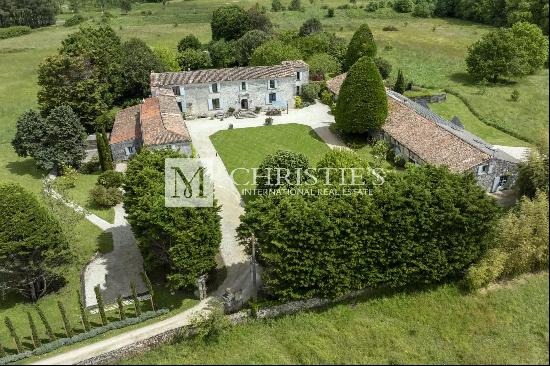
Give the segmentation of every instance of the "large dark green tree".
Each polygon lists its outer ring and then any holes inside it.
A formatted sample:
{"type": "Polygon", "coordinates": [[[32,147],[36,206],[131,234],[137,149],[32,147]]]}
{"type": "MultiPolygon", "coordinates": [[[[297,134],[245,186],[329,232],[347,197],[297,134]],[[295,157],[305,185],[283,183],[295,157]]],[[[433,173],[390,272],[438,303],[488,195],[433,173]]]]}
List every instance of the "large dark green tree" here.
{"type": "Polygon", "coordinates": [[[260,30],[251,30],[246,33],[240,38],[236,41],[235,46],[235,55],[238,62],[241,66],[245,66],[249,64],[251,58],[254,52],[258,47],[271,38],[271,36],[265,32],[260,30]]]}
{"type": "Polygon", "coordinates": [[[349,44],[345,58],[343,67],[345,71],[349,70],[356,61],[362,57],[367,56],[373,59],[376,55],[377,47],[373,37],[371,30],[367,24],[362,24],[359,28],[354,34],[349,44]]]}
{"type": "Polygon", "coordinates": [[[335,119],[336,127],[347,133],[364,133],[380,128],[386,120],[388,113],[388,107],[387,98],[383,82],[379,72],[373,60],[370,57],[366,56],[358,60],[349,71],[346,78],[341,87],[336,106],[335,119]]]}
{"type": "Polygon", "coordinates": [[[218,40],[210,42],[207,48],[212,62],[212,65],[217,68],[224,68],[228,67],[235,66],[237,62],[235,56],[235,41],[227,41],[223,39],[218,40]]]}
{"type": "Polygon", "coordinates": [[[212,66],[212,61],[208,52],[189,48],[189,49],[179,53],[178,58],[178,62],[180,67],[183,71],[203,69],[208,68],[212,66]]]}
{"type": "Polygon", "coordinates": [[[121,68],[121,74],[124,81],[121,85],[122,90],[117,93],[124,99],[144,98],[150,95],[150,72],[164,72],[164,66],[150,47],[142,40],[136,38],[132,38],[122,44],[123,54],[121,68]]]}
{"type": "Polygon", "coordinates": [[[56,289],[55,285],[62,277],[61,267],[70,260],[69,243],[59,222],[38,201],[35,196],[25,190],[21,186],[14,184],[0,184],[0,210],[2,214],[0,218],[0,285],[17,292],[34,301],[51,291],[56,289]]]}
{"type": "Polygon", "coordinates": [[[155,269],[163,272],[172,288],[181,288],[193,286],[197,278],[215,268],[215,260],[221,240],[219,206],[198,208],[190,207],[166,207],[164,194],[165,184],[164,171],[166,158],[182,158],[181,153],[171,150],[156,150],[142,149],[128,164],[124,186],[124,206],[128,215],[128,220],[138,240],[139,247],[144,257],[148,271],[155,269]]]}
{"type": "Polygon", "coordinates": [[[15,137],[12,142],[12,145],[19,156],[26,157],[30,156],[35,159],[37,165],[41,168],[47,170],[65,165],[77,166],[82,162],[85,157],[86,139],[86,133],[80,122],[78,117],[69,106],[61,106],[52,110],[46,118],[41,117],[39,114],[32,110],[25,113],[18,119],[16,127],[17,131],[15,137]]]}
{"type": "Polygon", "coordinates": [[[270,40],[257,47],[251,57],[250,64],[254,66],[266,66],[279,64],[283,61],[300,59],[301,57],[300,51],[291,45],[285,44],[279,40],[270,40]]]}
{"type": "Polygon", "coordinates": [[[177,47],[179,52],[182,52],[188,49],[191,49],[200,50],[202,46],[200,42],[197,37],[193,34],[189,34],[180,40],[177,47]]]}
{"type": "Polygon", "coordinates": [[[246,11],[241,7],[237,5],[227,5],[218,8],[213,12],[211,22],[212,38],[215,40],[223,39],[230,40],[238,39],[248,31],[252,29],[250,19],[246,11]]]}
{"type": "Polygon", "coordinates": [[[282,150],[278,151],[265,157],[261,163],[257,171],[257,179],[256,181],[257,189],[275,189],[286,186],[291,187],[297,184],[299,180],[306,179],[304,173],[309,167],[309,162],[306,156],[300,153],[282,150]]]}

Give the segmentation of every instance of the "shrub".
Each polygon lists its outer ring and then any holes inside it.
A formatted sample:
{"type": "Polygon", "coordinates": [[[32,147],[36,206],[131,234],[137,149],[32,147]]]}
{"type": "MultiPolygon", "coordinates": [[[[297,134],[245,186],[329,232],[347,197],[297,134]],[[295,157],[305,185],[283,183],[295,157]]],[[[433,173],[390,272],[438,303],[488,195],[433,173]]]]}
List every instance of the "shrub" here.
{"type": "Polygon", "coordinates": [[[302,98],[299,96],[295,96],[295,108],[303,108],[304,105],[303,104],[302,98]]]}
{"type": "Polygon", "coordinates": [[[116,205],[122,201],[123,196],[121,191],[117,188],[107,188],[101,185],[97,185],[90,190],[89,197],[90,202],[95,205],[101,207],[112,207],[116,205]]]}
{"type": "Polygon", "coordinates": [[[511,100],[515,102],[519,101],[520,96],[520,92],[516,89],[514,89],[510,96],[511,100]]]}
{"type": "Polygon", "coordinates": [[[92,174],[99,171],[101,168],[99,158],[99,156],[95,155],[88,161],[82,164],[79,170],[80,173],[85,174],[92,174]]]}
{"type": "Polygon", "coordinates": [[[302,97],[303,101],[311,103],[315,102],[315,99],[318,98],[321,89],[321,85],[319,83],[311,82],[310,83],[303,86],[302,89],[302,97]]]}
{"type": "Polygon", "coordinates": [[[284,11],[285,9],[285,8],[282,4],[280,0],[273,0],[272,3],[271,11],[274,12],[284,11]]]}
{"type": "Polygon", "coordinates": [[[272,125],[274,120],[273,119],[272,117],[267,117],[266,119],[265,117],[264,126],[270,126],[272,125]]]}
{"type": "Polygon", "coordinates": [[[321,93],[321,97],[320,98],[322,103],[327,105],[330,106],[333,104],[334,104],[333,94],[327,90],[325,90],[321,93]]]}
{"type": "Polygon", "coordinates": [[[194,34],[190,34],[182,38],[178,43],[178,44],[177,48],[179,52],[182,52],[188,49],[191,49],[200,50],[202,47],[201,43],[198,39],[194,34]]]}
{"type": "Polygon", "coordinates": [[[503,277],[512,277],[524,273],[548,269],[549,241],[549,233],[548,196],[544,193],[540,193],[532,200],[525,197],[520,201],[518,209],[508,212],[499,222],[496,232],[496,247],[489,250],[483,258],[469,269],[465,279],[467,286],[471,289],[483,287],[503,277]]]}
{"type": "Polygon", "coordinates": [[[299,0],[291,0],[291,1],[288,7],[288,10],[293,11],[300,11],[302,10],[301,1],[299,0]]]}
{"type": "Polygon", "coordinates": [[[413,11],[414,7],[414,2],[411,0],[396,0],[393,5],[393,7],[396,12],[405,13],[409,13],[413,11]]]}
{"type": "Polygon", "coordinates": [[[345,58],[344,65],[343,64],[345,72],[350,69],[356,61],[365,56],[372,58],[376,57],[377,48],[371,30],[367,24],[362,24],[359,28],[354,34],[349,44],[345,58]]]}
{"type": "Polygon", "coordinates": [[[405,81],[403,73],[401,69],[399,69],[397,78],[393,88],[394,91],[400,94],[402,94],[404,93],[406,88],[405,83],[405,81]]]}
{"type": "Polygon", "coordinates": [[[392,70],[392,66],[390,62],[383,58],[379,57],[376,57],[374,61],[379,71],[382,78],[383,80],[387,79],[390,75],[392,70]]]}
{"type": "Polygon", "coordinates": [[[79,14],[76,14],[66,20],[64,24],[65,27],[71,27],[79,24],[85,21],[86,20],[83,16],[79,14]]]}
{"type": "Polygon", "coordinates": [[[335,16],[335,9],[333,8],[328,8],[327,11],[327,17],[332,18],[335,16]]]}
{"type": "Polygon", "coordinates": [[[371,130],[380,128],[385,121],[388,114],[387,98],[382,79],[378,70],[372,59],[368,57],[362,57],[353,66],[349,71],[342,85],[339,96],[337,100],[335,117],[336,127],[346,133],[365,133],[371,130]]]}
{"type": "Polygon", "coordinates": [[[27,26],[11,26],[13,27],[4,28],[0,28],[0,39],[4,39],[16,37],[24,35],[29,34],[33,31],[31,28],[27,26]]]}
{"type": "Polygon", "coordinates": [[[307,20],[301,25],[301,26],[299,30],[299,35],[300,37],[304,37],[314,33],[317,33],[322,31],[322,25],[318,18],[311,18],[307,20]]]}
{"type": "Polygon", "coordinates": [[[230,326],[229,320],[225,317],[223,305],[218,301],[211,301],[207,308],[207,312],[196,316],[191,322],[192,326],[196,331],[195,338],[205,342],[209,342],[216,341],[221,333],[230,326]]]}
{"type": "Polygon", "coordinates": [[[414,7],[413,16],[418,17],[424,18],[428,18],[432,16],[434,11],[434,7],[430,1],[426,0],[420,0],[420,1],[416,3],[414,7]]]}
{"type": "Polygon", "coordinates": [[[117,188],[121,187],[124,179],[124,175],[123,173],[112,170],[108,170],[102,173],[101,173],[97,180],[97,184],[102,186],[106,188],[117,188]]]}
{"type": "Polygon", "coordinates": [[[309,167],[309,162],[306,156],[300,153],[289,151],[279,150],[265,157],[258,168],[256,182],[258,190],[271,189],[277,189],[284,186],[290,186],[294,185],[297,179],[297,169],[302,169],[302,172],[309,167]],[[285,170],[289,172],[288,181],[278,180],[278,177],[284,177],[284,175],[276,175],[280,172],[284,172],[285,170]]]}
{"type": "Polygon", "coordinates": [[[341,70],[341,65],[337,59],[333,56],[326,53],[316,53],[306,61],[309,66],[310,78],[312,80],[323,80],[327,77],[330,77],[339,74],[341,70]]]}

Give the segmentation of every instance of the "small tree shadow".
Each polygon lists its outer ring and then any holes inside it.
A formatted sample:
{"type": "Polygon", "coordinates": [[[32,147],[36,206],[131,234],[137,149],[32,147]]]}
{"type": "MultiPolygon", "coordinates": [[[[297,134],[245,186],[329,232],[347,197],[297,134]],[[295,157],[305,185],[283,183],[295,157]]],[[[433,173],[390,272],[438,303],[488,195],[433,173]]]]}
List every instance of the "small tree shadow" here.
{"type": "Polygon", "coordinates": [[[6,166],[10,173],[21,176],[29,176],[35,179],[40,179],[44,177],[47,173],[47,172],[37,167],[35,163],[34,159],[30,158],[29,159],[13,161],[7,163],[6,166]]]}

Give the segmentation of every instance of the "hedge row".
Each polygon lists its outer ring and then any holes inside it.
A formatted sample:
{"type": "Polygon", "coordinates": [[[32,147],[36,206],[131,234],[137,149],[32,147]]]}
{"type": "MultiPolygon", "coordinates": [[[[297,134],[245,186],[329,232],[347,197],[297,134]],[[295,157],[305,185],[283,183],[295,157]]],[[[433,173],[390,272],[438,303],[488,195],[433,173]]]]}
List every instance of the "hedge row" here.
{"type": "Polygon", "coordinates": [[[0,39],[4,39],[16,37],[24,35],[31,33],[32,29],[30,27],[26,26],[14,26],[12,27],[4,28],[0,28],[0,39]]]}
{"type": "Polygon", "coordinates": [[[161,309],[156,311],[149,311],[144,313],[138,317],[128,318],[124,320],[113,322],[101,327],[95,328],[87,332],[81,333],[69,338],[62,338],[43,345],[31,351],[28,351],[0,358],[0,365],[16,362],[23,359],[48,353],[64,346],[70,345],[92,338],[112,330],[119,329],[145,321],[168,313],[169,309],[161,309]]]}

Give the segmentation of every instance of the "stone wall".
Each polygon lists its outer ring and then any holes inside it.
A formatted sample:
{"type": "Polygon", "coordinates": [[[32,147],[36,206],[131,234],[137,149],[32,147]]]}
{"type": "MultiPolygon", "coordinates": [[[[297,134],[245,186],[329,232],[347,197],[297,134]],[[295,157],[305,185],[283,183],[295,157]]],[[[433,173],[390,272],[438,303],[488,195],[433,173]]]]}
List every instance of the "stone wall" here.
{"type": "Polygon", "coordinates": [[[295,77],[281,78],[275,79],[277,82],[277,86],[274,90],[268,88],[269,79],[248,80],[246,90],[241,90],[241,81],[225,81],[219,83],[219,93],[210,93],[210,84],[192,84],[184,86],[184,95],[177,97],[178,102],[182,103],[185,113],[191,115],[213,115],[220,112],[225,112],[230,108],[237,110],[241,110],[241,100],[248,99],[248,110],[254,110],[257,106],[264,110],[271,106],[270,105],[267,98],[270,93],[277,93],[277,100],[288,102],[289,108],[294,108],[294,98],[296,94],[296,86],[307,83],[308,73],[304,71],[301,81],[297,81],[295,77]],[[220,110],[209,110],[208,99],[220,98],[220,110]]]}
{"type": "Polygon", "coordinates": [[[501,176],[509,176],[508,180],[505,186],[498,189],[506,189],[511,187],[515,181],[517,175],[518,167],[516,163],[509,162],[504,160],[493,158],[489,162],[475,167],[471,169],[477,181],[486,191],[490,192],[494,192],[494,183],[496,179],[500,179],[501,176]],[[486,164],[489,164],[490,169],[488,173],[483,173],[479,174],[478,171],[479,167],[486,164]]]}
{"type": "Polygon", "coordinates": [[[429,95],[417,96],[413,97],[409,97],[409,99],[413,100],[415,102],[420,103],[424,102],[425,103],[436,103],[445,102],[447,98],[447,93],[442,93],[444,94],[429,95]]]}
{"type": "Polygon", "coordinates": [[[115,162],[120,161],[124,161],[129,159],[131,155],[127,155],[126,150],[126,148],[131,147],[132,147],[136,150],[136,152],[139,147],[139,145],[138,141],[132,140],[128,140],[130,141],[127,141],[115,144],[110,144],[112,155],[113,161],[115,162]]]}

